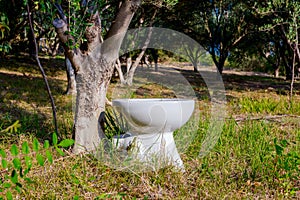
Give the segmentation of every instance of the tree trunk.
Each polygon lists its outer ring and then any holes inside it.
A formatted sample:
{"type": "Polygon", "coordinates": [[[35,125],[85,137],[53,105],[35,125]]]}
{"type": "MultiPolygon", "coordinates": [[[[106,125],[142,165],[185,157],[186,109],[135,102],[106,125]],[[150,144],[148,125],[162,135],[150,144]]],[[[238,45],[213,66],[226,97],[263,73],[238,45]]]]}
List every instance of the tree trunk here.
{"type": "Polygon", "coordinates": [[[292,71],[291,66],[289,66],[285,65],[286,79],[287,80],[292,80],[292,71]]]}
{"type": "Polygon", "coordinates": [[[121,78],[123,77],[120,77],[121,83],[122,84],[132,85],[133,81],[134,74],[136,70],[136,69],[144,56],[148,46],[149,45],[152,33],[152,29],[151,27],[145,39],[145,41],[142,48],[141,47],[141,51],[137,57],[134,63],[132,65],[132,61],[131,57],[127,57],[127,70],[126,77],[122,82],[121,78]]]}
{"type": "Polygon", "coordinates": [[[279,72],[280,68],[278,66],[274,71],[274,77],[277,78],[279,77],[279,72]]]}
{"type": "Polygon", "coordinates": [[[215,64],[220,74],[222,75],[224,66],[225,64],[225,62],[228,56],[228,51],[225,50],[224,49],[217,60],[217,57],[214,51],[212,52],[210,52],[212,57],[213,61],[215,64]]]}
{"type": "Polygon", "coordinates": [[[99,146],[101,142],[101,139],[105,138],[104,129],[103,129],[106,95],[107,89],[109,84],[110,78],[113,72],[113,66],[100,60],[101,61],[95,62],[89,61],[84,63],[82,68],[85,69],[76,74],[77,92],[75,119],[74,131],[75,137],[75,145],[73,150],[76,154],[84,151],[95,151],[99,146]]]}
{"type": "MultiPolygon", "coordinates": [[[[28,42],[29,54],[32,59],[35,59],[35,55],[37,54],[35,47],[34,36],[32,32],[30,30],[28,33],[28,42]]],[[[30,17],[29,15],[31,21],[34,23],[33,14],[31,11],[30,17]]],[[[29,1],[28,4],[29,4],[29,8],[32,9],[33,6],[31,1],[29,1]]]]}
{"type": "Polygon", "coordinates": [[[158,50],[152,49],[151,50],[152,55],[155,65],[155,72],[159,71],[158,70],[158,56],[159,58],[157,51],[158,50]]]}
{"type": "Polygon", "coordinates": [[[142,50],[139,54],[132,66],[131,66],[129,71],[127,71],[126,77],[125,84],[130,85],[132,85],[133,81],[134,74],[136,70],[136,69],[141,61],[144,55],[149,44],[152,32],[152,31],[151,29],[148,35],[147,39],[142,50]]]}
{"type": "Polygon", "coordinates": [[[119,76],[119,78],[122,85],[125,81],[124,76],[122,69],[122,66],[120,60],[121,59],[117,59],[115,66],[116,69],[119,76]]]}
{"type": "Polygon", "coordinates": [[[76,85],[75,74],[74,70],[70,61],[66,56],[65,59],[65,65],[67,76],[67,83],[68,81],[67,88],[65,94],[70,95],[75,94],[76,92],[76,85]]]}
{"type": "Polygon", "coordinates": [[[288,59],[284,54],[282,59],[285,67],[285,70],[286,80],[291,80],[292,78],[292,66],[291,68],[290,63],[288,59]]]}
{"type": "Polygon", "coordinates": [[[201,49],[196,49],[196,51],[190,47],[186,48],[185,47],[185,51],[188,56],[189,60],[190,62],[191,60],[194,70],[194,72],[199,72],[198,67],[198,60],[200,56],[199,54],[200,50],[201,49]]]}
{"type": "Polygon", "coordinates": [[[128,74],[131,68],[132,64],[132,59],[130,55],[129,55],[126,60],[126,74],[128,74]]]}
{"type": "Polygon", "coordinates": [[[194,72],[198,72],[198,69],[197,62],[193,62],[193,64],[194,72]]]}
{"type": "Polygon", "coordinates": [[[274,70],[274,74],[275,78],[279,77],[280,67],[280,56],[277,56],[276,61],[273,65],[274,70]]]}
{"type": "Polygon", "coordinates": [[[224,60],[220,58],[219,60],[215,62],[217,69],[221,75],[222,75],[224,67],[225,60],[224,60]]]}
{"type": "MultiPolygon", "coordinates": [[[[55,3],[60,18],[53,21],[58,36],[63,45],[66,55],[70,60],[76,75],[76,87],[77,91],[75,117],[73,134],[75,139],[75,144],[73,149],[74,153],[78,153],[86,151],[90,151],[95,152],[101,143],[101,139],[105,137],[103,127],[106,98],[106,94],[110,79],[113,73],[115,61],[118,59],[118,52],[125,34],[136,10],[140,4],[140,0],[127,0],[122,2],[109,30],[106,35],[106,41],[102,41],[101,33],[102,33],[99,19],[98,12],[94,12],[93,17],[86,21],[94,24],[85,28],[85,32],[86,42],[77,48],[75,44],[75,38],[69,33],[67,17],[63,12],[61,4],[55,3]]],[[[87,5],[85,0],[82,6],[87,5]]]]}
{"type": "Polygon", "coordinates": [[[59,46],[60,46],[59,39],[55,38],[54,44],[50,45],[51,53],[50,51],[51,56],[56,56],[58,52],[59,46]]]}

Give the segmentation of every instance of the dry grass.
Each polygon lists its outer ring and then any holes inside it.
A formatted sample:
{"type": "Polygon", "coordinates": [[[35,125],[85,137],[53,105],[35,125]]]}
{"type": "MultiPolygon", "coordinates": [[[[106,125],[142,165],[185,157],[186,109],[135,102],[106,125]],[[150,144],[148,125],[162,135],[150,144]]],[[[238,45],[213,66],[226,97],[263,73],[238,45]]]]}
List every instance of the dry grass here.
{"type": "MultiPolygon", "coordinates": [[[[89,155],[72,155],[68,149],[65,157],[60,157],[53,150],[54,164],[46,162],[44,166],[40,166],[36,163],[28,175],[33,182],[29,184],[24,182],[22,192],[12,191],[15,198],[31,199],[199,199],[300,199],[300,125],[298,117],[300,113],[299,94],[299,81],[295,86],[294,110],[288,109],[288,98],[285,93],[288,82],[267,77],[251,77],[241,75],[223,74],[227,93],[229,117],[226,121],[222,134],[215,148],[205,158],[199,158],[198,153],[209,123],[209,97],[202,80],[200,76],[187,69],[179,68],[188,79],[192,85],[199,98],[199,109],[201,113],[197,137],[181,155],[185,164],[186,172],[179,172],[171,167],[165,168],[155,172],[151,171],[138,173],[129,169],[127,171],[114,169],[108,162],[100,161],[89,155]],[[263,118],[267,116],[283,116],[273,120],[263,118]],[[277,151],[278,146],[282,147],[282,152],[277,151]],[[259,119],[251,119],[254,117],[262,117],[259,119]]],[[[15,132],[1,133],[1,138],[0,148],[9,152],[11,145],[15,144],[20,148],[25,141],[32,145],[33,138],[37,137],[42,145],[45,138],[50,140],[53,129],[51,118],[51,109],[42,80],[31,61],[11,59],[0,63],[0,131],[12,124],[16,120],[20,120],[21,127],[15,132]]],[[[72,126],[72,98],[63,95],[66,84],[62,61],[45,60],[44,62],[56,103],[58,108],[60,132],[63,138],[70,138],[72,126]]],[[[169,89],[158,85],[145,85],[136,92],[136,97],[170,97],[175,96],[169,89]]],[[[0,167],[1,176],[11,173],[0,167]]]]}

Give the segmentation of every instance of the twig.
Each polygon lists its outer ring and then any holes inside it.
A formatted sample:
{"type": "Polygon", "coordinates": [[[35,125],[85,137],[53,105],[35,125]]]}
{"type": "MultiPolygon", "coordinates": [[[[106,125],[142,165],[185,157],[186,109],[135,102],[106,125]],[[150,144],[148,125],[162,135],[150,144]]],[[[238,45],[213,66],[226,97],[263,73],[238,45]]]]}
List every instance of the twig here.
{"type": "Polygon", "coordinates": [[[290,99],[289,105],[289,109],[292,109],[293,105],[293,88],[295,76],[295,60],[296,56],[295,47],[293,50],[293,56],[292,71],[292,78],[290,84],[290,97],[289,101],[290,99]]]}
{"type": "Polygon", "coordinates": [[[57,123],[56,108],[52,94],[50,88],[47,78],[47,77],[43,68],[40,62],[38,54],[38,47],[34,31],[33,27],[33,23],[32,23],[30,11],[29,5],[27,2],[27,10],[29,23],[32,34],[34,40],[35,48],[35,58],[36,60],[43,77],[47,90],[47,92],[49,96],[51,103],[53,115],[53,118],[55,127],[55,131],[58,136],[59,136],[57,123]]]}
{"type": "Polygon", "coordinates": [[[283,115],[275,115],[271,116],[257,117],[242,117],[233,119],[237,122],[240,122],[248,120],[252,121],[257,120],[273,120],[275,119],[287,117],[300,118],[300,116],[296,115],[285,114],[283,115]]]}
{"type": "MultiPolygon", "coordinates": [[[[294,12],[293,15],[293,22],[295,26],[295,30],[296,34],[295,42],[293,44],[293,55],[292,72],[292,77],[290,85],[290,109],[294,108],[293,107],[293,88],[295,77],[295,71],[296,57],[296,53],[299,56],[299,50],[298,46],[299,42],[298,35],[298,29],[296,17],[297,17],[294,12]]],[[[298,56],[298,60],[299,58],[298,56]]]]}

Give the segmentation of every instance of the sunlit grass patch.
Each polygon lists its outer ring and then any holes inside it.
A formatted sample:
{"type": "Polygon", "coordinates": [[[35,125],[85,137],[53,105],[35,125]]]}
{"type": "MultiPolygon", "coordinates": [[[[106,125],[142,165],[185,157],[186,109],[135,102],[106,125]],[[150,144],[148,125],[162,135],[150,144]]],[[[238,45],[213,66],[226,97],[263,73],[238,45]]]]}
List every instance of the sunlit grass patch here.
{"type": "MultiPolygon", "coordinates": [[[[133,170],[124,171],[113,168],[109,162],[104,160],[100,161],[91,155],[73,155],[69,148],[65,150],[66,156],[62,158],[54,154],[52,164],[46,161],[44,166],[35,166],[28,175],[33,182],[25,186],[21,193],[13,191],[15,197],[27,199],[54,199],[58,198],[67,199],[162,199],[260,199],[296,199],[300,189],[300,128],[299,117],[300,111],[299,96],[294,96],[293,109],[289,109],[289,97],[283,93],[261,90],[252,91],[240,90],[229,91],[227,107],[229,115],[226,119],[222,132],[216,144],[205,157],[199,157],[199,152],[209,126],[211,118],[209,97],[199,80],[192,76],[194,85],[192,86],[199,98],[198,107],[200,113],[197,133],[189,143],[181,143],[179,136],[177,142],[179,146],[186,145],[186,149],[181,150],[181,156],[185,166],[185,172],[179,172],[173,167],[167,167],[156,172],[152,171],[138,173],[133,170]]],[[[28,70],[25,77],[20,71],[18,75],[0,73],[0,148],[9,152],[13,144],[20,148],[25,141],[31,146],[35,137],[41,146],[47,138],[51,142],[51,136],[54,129],[50,104],[45,90],[43,81],[38,77],[38,71],[28,70]],[[18,121],[19,126],[15,129],[7,129],[18,121]],[[29,77],[30,72],[36,76],[29,77]]],[[[71,138],[73,123],[72,101],[74,97],[62,95],[66,84],[65,78],[59,76],[65,72],[61,70],[59,73],[49,73],[49,79],[57,108],[60,135],[64,138],[71,138]]],[[[134,97],[146,98],[157,97],[174,98],[174,93],[168,89],[156,84],[146,84],[139,88],[134,97]]],[[[106,132],[111,136],[121,130],[113,124],[107,125],[106,132]]],[[[194,121],[185,125],[180,133],[191,130],[194,126],[194,121]]],[[[235,88],[239,88],[242,80],[240,76],[235,79],[239,85],[231,85],[235,88]]],[[[6,172],[1,168],[0,173],[10,176],[12,172],[6,172]]],[[[247,78],[247,83],[260,80],[257,76],[254,80],[247,78]]],[[[277,84],[276,80],[272,79],[272,83],[277,84]]],[[[19,70],[28,66],[23,65],[19,70]]],[[[270,80],[261,80],[267,83],[270,80]]]]}
{"type": "Polygon", "coordinates": [[[265,93],[252,92],[248,93],[242,94],[237,98],[233,99],[229,102],[233,108],[233,112],[241,114],[251,114],[255,115],[260,114],[266,115],[269,114],[273,115],[280,114],[296,114],[296,115],[300,114],[300,103],[299,105],[300,100],[299,96],[294,96],[293,98],[292,105],[290,105],[290,103],[289,96],[285,95],[275,95],[271,93],[265,93]]]}

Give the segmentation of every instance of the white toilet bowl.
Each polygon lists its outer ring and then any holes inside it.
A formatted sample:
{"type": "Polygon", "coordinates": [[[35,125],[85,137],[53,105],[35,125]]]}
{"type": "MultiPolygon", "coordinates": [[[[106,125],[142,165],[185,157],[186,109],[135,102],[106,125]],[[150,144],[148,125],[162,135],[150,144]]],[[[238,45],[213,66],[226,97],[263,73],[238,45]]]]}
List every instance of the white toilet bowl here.
{"type": "Polygon", "coordinates": [[[171,164],[182,169],[184,169],[183,163],[177,151],[173,136],[173,131],[183,126],[190,118],[193,112],[195,104],[194,100],[184,99],[117,99],[112,101],[113,105],[117,110],[126,120],[129,126],[129,130],[123,135],[113,137],[113,143],[119,148],[125,149],[130,155],[134,156],[144,163],[155,165],[155,168],[159,168],[171,164]]]}

